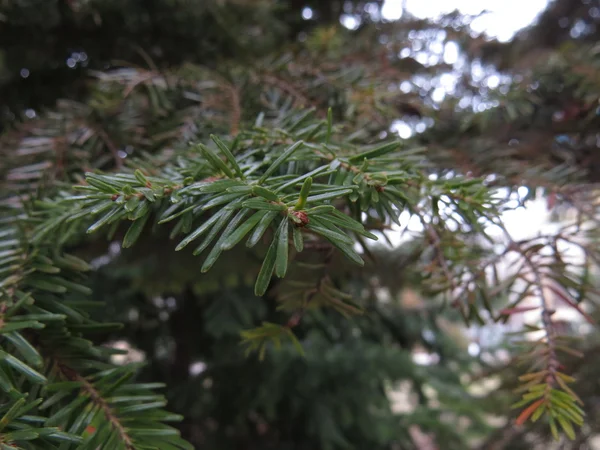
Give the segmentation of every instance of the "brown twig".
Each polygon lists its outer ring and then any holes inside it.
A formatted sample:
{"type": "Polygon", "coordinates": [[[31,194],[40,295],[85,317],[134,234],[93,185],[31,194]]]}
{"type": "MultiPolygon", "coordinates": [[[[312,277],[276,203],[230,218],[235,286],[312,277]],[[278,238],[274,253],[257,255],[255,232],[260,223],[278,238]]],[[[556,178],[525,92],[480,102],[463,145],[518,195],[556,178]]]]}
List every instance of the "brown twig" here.
{"type": "Polygon", "coordinates": [[[124,98],[128,97],[131,93],[137,86],[141,84],[145,84],[148,81],[159,75],[153,72],[148,72],[147,74],[128,84],[125,88],[123,92],[123,96],[124,98]]]}
{"type": "Polygon", "coordinates": [[[520,246],[515,242],[506,230],[503,231],[509,240],[509,248],[513,251],[518,252],[530,269],[536,285],[540,301],[540,306],[542,310],[541,317],[543,328],[545,332],[547,352],[547,367],[548,373],[546,377],[546,401],[549,401],[549,397],[551,389],[556,383],[556,374],[559,367],[559,362],[556,351],[556,343],[555,341],[557,334],[551,317],[555,311],[551,306],[544,290],[543,278],[538,267],[527,252],[521,250],[520,246]]]}
{"type": "Polygon", "coordinates": [[[93,403],[100,409],[106,418],[119,435],[120,439],[124,444],[126,450],[134,450],[135,448],[133,442],[126,429],[115,415],[106,401],[101,395],[99,391],[86,379],[73,369],[61,362],[57,362],[57,366],[61,372],[67,379],[81,383],[82,389],[90,398],[93,403]]]}
{"type": "Polygon", "coordinates": [[[103,129],[97,128],[96,131],[97,134],[102,140],[108,148],[112,155],[116,165],[117,169],[121,169],[123,165],[123,162],[121,158],[118,153],[118,150],[108,135],[103,129]]]}
{"type": "Polygon", "coordinates": [[[241,110],[241,105],[239,92],[237,88],[231,83],[224,81],[224,86],[227,91],[231,106],[232,109],[231,114],[231,125],[230,132],[232,136],[238,135],[240,126],[242,113],[241,110]]]}
{"type": "Polygon", "coordinates": [[[321,252],[326,252],[322,274],[317,281],[314,288],[312,288],[306,292],[303,298],[302,306],[295,312],[292,315],[284,327],[291,329],[298,326],[304,315],[309,304],[316,295],[320,292],[322,284],[328,277],[328,268],[332,260],[333,252],[334,248],[330,243],[315,242],[305,244],[305,249],[312,249],[321,252]]]}
{"type": "Polygon", "coordinates": [[[268,83],[273,85],[294,97],[294,106],[298,106],[298,107],[311,105],[312,106],[316,106],[301,92],[288,82],[270,74],[265,74],[257,78],[257,81],[261,79],[268,83]]]}

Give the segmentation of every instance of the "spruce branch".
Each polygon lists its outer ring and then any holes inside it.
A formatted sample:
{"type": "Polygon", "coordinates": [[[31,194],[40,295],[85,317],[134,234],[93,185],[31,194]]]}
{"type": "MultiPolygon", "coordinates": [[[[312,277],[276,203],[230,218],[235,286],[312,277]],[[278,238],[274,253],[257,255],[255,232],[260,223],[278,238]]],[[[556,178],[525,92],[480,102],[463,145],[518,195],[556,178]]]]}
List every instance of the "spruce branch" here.
{"type": "MultiPolygon", "coordinates": [[[[598,221],[592,185],[583,184],[576,166],[555,153],[539,156],[524,174],[521,159],[535,147],[555,148],[539,136],[539,100],[524,96],[531,78],[511,88],[514,99],[484,113],[469,116],[463,124],[444,118],[445,109],[437,117],[439,124],[423,137],[425,146],[391,140],[373,144],[373,137],[392,116],[373,111],[380,99],[362,81],[368,78],[384,85],[391,73],[377,64],[361,74],[365,56],[342,56],[355,65],[342,72],[336,63],[314,65],[309,53],[293,64],[265,65],[270,80],[259,77],[261,97],[268,97],[270,108],[250,127],[242,119],[253,114],[255,95],[205,69],[193,68],[189,74],[125,70],[99,76],[100,93],[86,105],[59,105],[58,113],[43,118],[34,138],[23,128],[2,142],[17,151],[0,166],[7,195],[5,203],[13,207],[28,206],[19,218],[27,232],[16,240],[24,244],[31,237],[33,249],[61,248],[70,239],[82,239],[85,231],[115,232],[124,222],[130,224],[122,245],[130,248],[151,225],[169,227],[172,237],[180,236],[178,251],[200,239],[195,254],[204,253],[203,271],[209,270],[227,251],[245,240],[264,260],[256,292],[264,295],[274,277],[291,276],[297,262],[289,255],[291,241],[299,254],[315,243],[328,245],[357,265],[365,263],[353,244],[392,226],[404,210],[419,218],[432,261],[422,275],[431,294],[450,294],[467,321],[483,321],[479,309],[486,309],[492,319],[504,321],[529,309],[520,302],[537,291],[541,297],[541,316],[545,339],[531,350],[535,367],[525,377],[528,397],[520,419],[539,419],[544,411],[571,436],[570,424],[582,421],[576,397],[567,385],[570,376],[558,371],[558,352],[566,348],[554,325],[545,288],[588,318],[582,302],[595,295],[588,277],[575,278],[580,265],[564,260],[558,241],[579,245],[589,262],[600,260],[593,248],[597,238],[588,223],[598,221]],[[552,201],[575,207],[579,216],[571,231],[524,242],[508,242],[501,251],[491,255],[485,225],[499,222],[504,201],[495,196],[494,187],[514,188],[521,184],[543,187],[553,193],[552,201]],[[352,110],[344,119],[360,133],[344,136],[321,107],[348,88],[351,92],[337,109],[352,110]],[[521,258],[505,281],[497,275],[500,260],[509,253],[521,258]],[[144,150],[121,166],[120,143],[144,150]],[[301,97],[311,100],[317,110],[296,111],[289,107],[301,97]],[[98,116],[110,123],[114,114],[122,127],[99,127],[98,116]],[[70,182],[87,167],[86,181],[71,189],[70,182]],[[459,147],[464,156],[458,164],[467,177],[452,171],[459,147]],[[514,135],[523,141],[518,151],[505,143],[514,135]],[[468,175],[494,172],[494,180],[474,179],[468,175]],[[156,133],[149,133],[148,123],[166,124],[156,133]],[[323,80],[325,91],[311,90],[316,80],[323,80]],[[544,251],[552,247],[555,260],[548,262],[544,251]],[[548,391],[538,391],[538,381],[551,385],[548,391]],[[576,242],[583,233],[591,242],[576,242]],[[196,126],[200,123],[210,123],[214,128],[196,126]],[[497,164],[498,157],[506,158],[506,164],[497,164]],[[54,177],[69,181],[62,185],[54,177]],[[304,191],[308,178],[312,186],[304,191]]],[[[8,299],[2,306],[2,329],[7,333],[26,329],[43,335],[47,321],[81,320],[84,312],[56,307],[38,311],[29,304],[41,290],[61,298],[73,286],[49,282],[52,263],[44,259],[33,265],[8,243],[8,253],[2,253],[2,287],[8,299]],[[9,310],[15,304],[24,309],[25,315],[9,310]],[[24,278],[27,289],[19,287],[24,278]]],[[[301,299],[300,317],[309,303],[351,309],[325,272],[315,284],[294,290],[288,306],[301,299]]],[[[17,334],[8,345],[21,345],[24,359],[3,357],[2,367],[41,384],[44,376],[35,366],[36,356],[17,334]]],[[[272,324],[247,335],[257,339],[259,353],[269,341],[293,328],[272,324]]],[[[566,133],[570,145],[588,136],[571,116],[557,125],[557,132],[566,133]]],[[[574,86],[595,82],[588,71],[576,69],[574,86]]],[[[83,321],[83,325],[68,324],[67,329],[74,332],[111,325],[83,321]]],[[[595,123],[589,98],[576,109],[595,123]]],[[[557,69],[543,66],[534,76],[557,69]]],[[[0,377],[9,392],[15,386],[0,377]]],[[[299,321],[296,313],[289,322],[299,321]]]]}
{"type": "Polygon", "coordinates": [[[99,409],[117,433],[126,450],[136,450],[132,439],[128,434],[127,429],[111,409],[107,401],[97,389],[85,378],[68,366],[58,361],[57,365],[64,377],[69,380],[79,383],[83,392],[89,396],[91,400],[99,409]]]}
{"type": "Polygon", "coordinates": [[[23,217],[30,209],[18,214],[5,209],[0,229],[0,269],[16,263],[7,274],[4,270],[0,279],[0,387],[6,396],[6,401],[0,408],[0,415],[5,413],[0,431],[0,442],[34,450],[55,449],[55,442],[67,449],[105,444],[117,449],[161,448],[161,442],[174,448],[187,449],[192,448],[179,437],[179,432],[159,422],[181,419],[158,409],[166,403],[149,391],[156,386],[127,382],[138,368],[134,365],[118,366],[108,363],[106,350],[95,346],[83,336],[96,332],[108,332],[121,324],[99,323],[89,319],[89,302],[73,299],[89,293],[83,273],[90,268],[85,262],[44,241],[36,247],[30,245],[31,227],[23,217]],[[126,413],[128,419],[136,416],[137,425],[130,421],[126,424],[118,417],[126,413]],[[74,400],[72,393],[74,388],[81,388],[81,395],[74,400]],[[153,436],[154,442],[149,446],[148,436],[153,436]],[[33,422],[30,414],[37,416],[33,422]]]}

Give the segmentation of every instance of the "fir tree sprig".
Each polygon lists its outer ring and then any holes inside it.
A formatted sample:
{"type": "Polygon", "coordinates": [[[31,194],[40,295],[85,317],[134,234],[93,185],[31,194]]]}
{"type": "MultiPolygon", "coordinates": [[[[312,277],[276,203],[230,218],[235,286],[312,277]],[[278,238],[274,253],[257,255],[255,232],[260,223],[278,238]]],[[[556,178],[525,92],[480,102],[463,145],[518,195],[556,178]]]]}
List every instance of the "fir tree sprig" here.
{"type": "Polygon", "coordinates": [[[85,283],[85,273],[90,267],[79,258],[66,254],[57,246],[49,247],[46,241],[32,247],[28,242],[28,227],[17,221],[23,217],[5,210],[6,218],[0,226],[2,249],[0,264],[3,274],[0,284],[0,332],[1,338],[0,361],[0,387],[4,394],[1,410],[2,415],[0,441],[6,448],[49,449],[92,449],[105,444],[115,449],[132,450],[146,448],[193,448],[180,438],[177,430],[160,423],[182,419],[161,409],[167,402],[152,391],[161,386],[133,382],[132,378],[140,366],[135,364],[119,366],[109,362],[110,349],[95,346],[88,337],[119,328],[122,324],[100,323],[90,319],[90,307],[98,306],[84,299],[90,292],[85,283]]]}
{"type": "MultiPolygon", "coordinates": [[[[262,242],[267,248],[255,287],[256,296],[265,295],[273,276],[281,278],[287,275],[290,261],[305,250],[305,243],[322,240],[356,264],[363,265],[363,258],[354,247],[357,237],[378,238],[368,227],[375,219],[382,223],[397,223],[401,211],[408,210],[421,221],[427,244],[434,256],[428,270],[431,286],[439,291],[459,296],[451,302],[463,312],[466,320],[481,319],[471,294],[474,285],[482,298],[490,298],[499,286],[482,283],[481,275],[487,271],[486,264],[497,262],[477,240],[490,241],[485,226],[498,223],[501,204],[493,189],[480,179],[455,177],[440,179],[430,177],[419,150],[404,149],[397,141],[364,147],[330,141],[331,118],[323,121],[302,113],[293,115],[284,128],[256,128],[241,132],[234,140],[212,136],[211,143],[196,143],[173,165],[166,165],[151,175],[140,170],[110,174],[86,173],[85,184],[74,186],[76,194],[65,191],[56,196],[38,200],[26,221],[34,248],[54,248],[52,236],[73,236],[101,231],[111,234],[124,222],[131,222],[123,240],[123,247],[131,247],[151,220],[158,226],[170,226],[172,238],[183,236],[174,249],[181,250],[193,243],[200,242],[193,254],[205,254],[201,271],[208,271],[224,252],[246,240],[246,246],[252,247],[262,242]],[[452,232],[451,223],[457,224],[462,233],[452,232]]],[[[545,300],[542,311],[548,369],[542,375],[553,379],[543,403],[529,391],[525,398],[535,400],[521,415],[519,421],[531,415],[536,421],[544,410],[571,436],[570,422],[581,423],[579,415],[573,416],[575,396],[566,385],[569,376],[557,371],[556,338],[545,300]],[[558,402],[555,395],[565,395],[573,400],[558,402]],[[563,406],[567,412],[555,412],[563,406]]],[[[331,285],[325,272],[316,287],[306,287],[281,295],[282,306],[298,310],[298,300],[302,298],[299,312],[315,301],[322,306],[331,306],[344,312],[355,312],[344,294],[331,285]]],[[[267,344],[288,336],[295,342],[290,326],[265,324],[242,335],[249,347],[264,354],[267,344]]],[[[107,421],[116,437],[131,447],[124,429],[115,426],[116,416],[98,388],[85,385],[88,395],[107,421]]],[[[61,295],[68,288],[85,289],[66,281],[52,282],[35,275],[29,285],[61,295]]],[[[538,273],[531,255],[542,250],[539,245],[519,246],[511,240],[506,251],[516,251],[524,258],[526,269],[538,273]]],[[[82,318],[69,326],[79,332],[108,329],[114,325],[89,323],[82,318]]],[[[528,286],[510,309],[503,309],[497,317],[504,317],[520,311],[517,304],[531,291],[528,286]]],[[[525,270],[517,273],[512,280],[523,279],[525,270]]],[[[80,318],[81,312],[71,312],[72,318],[80,318]]],[[[489,302],[485,309],[495,312],[489,302]]],[[[533,284],[542,288],[537,277],[533,284]]],[[[70,375],[77,382],[81,375],[70,375]]]]}

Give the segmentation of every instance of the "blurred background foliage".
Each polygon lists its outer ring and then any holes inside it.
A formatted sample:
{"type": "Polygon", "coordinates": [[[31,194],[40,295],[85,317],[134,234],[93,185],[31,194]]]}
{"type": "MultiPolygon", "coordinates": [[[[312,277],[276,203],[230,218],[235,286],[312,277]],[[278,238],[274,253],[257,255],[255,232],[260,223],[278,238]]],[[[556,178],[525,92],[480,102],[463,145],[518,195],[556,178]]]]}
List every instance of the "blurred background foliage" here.
{"type": "MultiPolygon", "coordinates": [[[[140,166],[143,153],[148,170],[165,164],[191,140],[206,139],[210,133],[233,134],[263,111],[268,120],[282,117],[293,107],[314,108],[322,117],[330,106],[341,129],[358,142],[371,142],[394,132],[428,148],[428,156],[440,178],[458,171],[490,177],[510,195],[527,185],[529,198],[542,187],[552,208],[571,200],[576,192],[563,186],[585,186],[600,179],[599,135],[600,51],[598,47],[600,6],[592,0],[552,0],[533,25],[504,43],[473,32],[469,24],[476,19],[455,11],[432,21],[414,17],[407,8],[399,20],[385,21],[377,1],[145,0],[0,0],[0,167],[3,202],[15,205],[36,190],[55,189],[65,182],[79,180],[84,170],[140,166]]],[[[261,262],[244,250],[218,263],[209,275],[199,275],[198,261],[185,252],[175,254],[166,234],[145,234],[134,250],[120,250],[121,229],[111,243],[91,238],[72,247],[93,264],[93,296],[106,304],[97,317],[123,321],[125,329],[98,338],[132,350],[128,358],[148,360],[140,379],[167,382],[170,409],[184,415],[182,434],[199,449],[444,449],[593,448],[600,407],[599,365],[594,362],[598,350],[591,336],[578,344],[585,357],[573,362],[577,393],[586,400],[587,423],[575,441],[550,444],[550,432],[542,423],[528,428],[514,426],[509,406],[515,399],[506,393],[518,378],[508,350],[481,343],[475,352],[458,314],[420,290],[421,275],[412,263],[422,256],[418,241],[391,247],[372,247],[377,262],[359,271],[340,259],[332,264],[334,281],[366,305],[365,315],[349,319],[331,310],[309,313],[296,329],[307,355],[302,358],[291,345],[269,352],[264,362],[245,357],[239,343],[240,332],[266,321],[285,322],[274,298],[255,299],[251,287],[261,262]]]]}

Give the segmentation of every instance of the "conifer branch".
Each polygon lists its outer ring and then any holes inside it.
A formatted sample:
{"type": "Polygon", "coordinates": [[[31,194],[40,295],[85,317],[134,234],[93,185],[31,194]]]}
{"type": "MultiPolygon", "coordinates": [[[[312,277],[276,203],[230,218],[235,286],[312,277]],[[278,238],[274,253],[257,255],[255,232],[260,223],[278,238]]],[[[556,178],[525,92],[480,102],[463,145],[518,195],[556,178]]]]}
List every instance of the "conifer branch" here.
{"type": "Polygon", "coordinates": [[[132,439],[128,434],[127,430],[112,410],[106,400],[102,395],[89,381],[74,370],[63,363],[58,362],[57,365],[64,377],[71,381],[80,382],[82,391],[86,393],[97,407],[101,410],[105,417],[111,425],[117,432],[120,440],[124,445],[126,450],[136,450],[132,439]]]}

